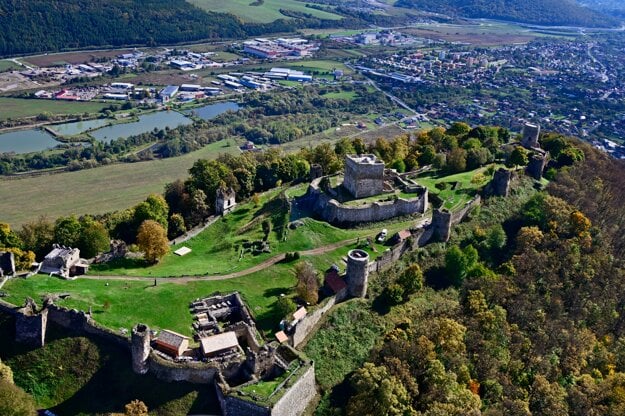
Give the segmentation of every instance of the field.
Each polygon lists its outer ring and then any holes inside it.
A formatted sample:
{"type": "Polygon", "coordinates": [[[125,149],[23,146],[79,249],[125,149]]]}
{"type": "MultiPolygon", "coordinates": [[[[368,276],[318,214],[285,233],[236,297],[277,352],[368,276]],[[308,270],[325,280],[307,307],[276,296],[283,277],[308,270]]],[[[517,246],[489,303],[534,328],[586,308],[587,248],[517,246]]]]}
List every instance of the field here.
{"type": "Polygon", "coordinates": [[[485,22],[478,24],[418,24],[413,27],[402,31],[417,36],[437,40],[441,39],[448,42],[458,42],[467,43],[480,46],[489,46],[516,43],[527,43],[542,35],[517,25],[499,22],[485,22]]]}
{"type": "Polygon", "coordinates": [[[0,72],[4,72],[12,70],[17,70],[21,68],[20,66],[11,61],[7,60],[0,60],[0,72]]]}
{"type": "Polygon", "coordinates": [[[56,115],[69,114],[97,113],[103,108],[111,105],[107,103],[89,102],[74,102],[50,100],[38,99],[24,99],[4,97],[0,97],[0,120],[5,120],[11,118],[31,117],[46,112],[56,115]]]}
{"type": "Polygon", "coordinates": [[[78,214],[98,214],[127,208],[137,203],[153,192],[162,192],[165,184],[179,178],[185,178],[188,174],[188,170],[198,158],[214,158],[223,153],[239,153],[238,148],[233,140],[227,143],[219,142],[211,144],[197,151],[179,157],[161,160],[104,166],[94,169],[13,180],[0,179],[0,219],[15,227],[43,215],[53,219],[61,215],[78,214]]]}
{"type": "Polygon", "coordinates": [[[24,61],[33,65],[41,67],[56,66],[68,64],[76,65],[90,62],[97,58],[110,58],[119,55],[133,52],[129,49],[119,49],[115,50],[88,51],[76,52],[56,53],[26,57],[24,61]]]}
{"type": "Polygon", "coordinates": [[[295,0],[264,0],[261,5],[255,6],[250,4],[255,2],[252,0],[232,0],[228,1],[214,0],[189,0],[189,2],[199,7],[208,11],[231,13],[239,17],[245,22],[262,23],[269,23],[281,18],[288,18],[280,13],[280,9],[284,9],[302,13],[306,13],[321,19],[336,20],[341,19],[341,16],[335,14],[306,7],[306,3],[295,0]]]}

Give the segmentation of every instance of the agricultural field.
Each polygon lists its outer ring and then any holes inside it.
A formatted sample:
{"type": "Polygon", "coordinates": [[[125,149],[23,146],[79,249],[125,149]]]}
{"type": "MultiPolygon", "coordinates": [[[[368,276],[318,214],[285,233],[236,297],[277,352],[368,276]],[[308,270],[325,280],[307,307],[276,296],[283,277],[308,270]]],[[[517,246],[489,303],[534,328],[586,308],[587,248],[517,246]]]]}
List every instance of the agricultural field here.
{"type": "Polygon", "coordinates": [[[263,0],[256,2],[248,0],[233,0],[225,2],[218,0],[187,0],[191,3],[207,11],[231,13],[241,18],[244,22],[259,23],[269,23],[281,18],[289,18],[280,13],[280,9],[284,9],[309,14],[320,19],[333,20],[338,20],[342,18],[341,16],[331,13],[306,7],[306,3],[295,0],[263,0]]]}
{"type": "Polygon", "coordinates": [[[13,119],[25,117],[33,117],[45,112],[48,112],[54,115],[80,114],[87,113],[97,113],[103,108],[109,106],[111,103],[97,102],[74,102],[38,99],[24,99],[4,97],[0,97],[0,120],[13,119]]]}
{"type": "Polygon", "coordinates": [[[87,51],[75,52],[69,52],[48,54],[31,56],[24,59],[25,62],[39,67],[60,66],[67,64],[77,65],[90,62],[98,58],[111,58],[123,54],[132,52],[132,49],[116,49],[112,50],[87,51]]]}
{"type": "Polygon", "coordinates": [[[0,218],[15,227],[43,215],[53,219],[61,215],[78,214],[100,214],[115,210],[125,209],[141,201],[151,193],[161,193],[166,183],[188,176],[188,170],[198,158],[214,158],[223,153],[237,154],[239,150],[234,139],[211,144],[197,151],[179,157],[160,160],[103,166],[95,169],[18,179],[0,179],[0,218]]]}
{"type": "Polygon", "coordinates": [[[13,70],[19,70],[21,67],[14,62],[13,62],[9,60],[0,60],[0,72],[5,72],[13,70]]]}

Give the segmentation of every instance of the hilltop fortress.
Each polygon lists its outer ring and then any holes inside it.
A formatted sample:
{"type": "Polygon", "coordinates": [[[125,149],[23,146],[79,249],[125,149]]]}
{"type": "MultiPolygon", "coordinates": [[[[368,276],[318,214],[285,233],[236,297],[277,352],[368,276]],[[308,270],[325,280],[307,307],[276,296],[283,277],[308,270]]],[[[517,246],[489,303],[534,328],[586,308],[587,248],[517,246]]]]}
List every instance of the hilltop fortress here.
{"type": "Polygon", "coordinates": [[[385,163],[372,154],[363,155],[347,155],[345,161],[345,171],[341,181],[340,175],[324,176],[314,179],[311,183],[306,194],[299,201],[322,219],[334,225],[348,226],[360,223],[377,222],[400,216],[425,213],[428,208],[428,189],[404,178],[394,170],[385,169],[385,163]]]}

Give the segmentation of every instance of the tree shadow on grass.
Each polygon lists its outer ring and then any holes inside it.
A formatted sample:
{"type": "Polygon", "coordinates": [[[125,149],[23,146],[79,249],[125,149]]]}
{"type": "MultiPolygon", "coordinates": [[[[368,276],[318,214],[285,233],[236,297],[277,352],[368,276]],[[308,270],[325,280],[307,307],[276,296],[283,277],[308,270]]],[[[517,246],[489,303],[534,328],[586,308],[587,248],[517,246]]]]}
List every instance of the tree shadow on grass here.
{"type": "Polygon", "coordinates": [[[96,273],[99,271],[107,271],[117,269],[129,269],[146,268],[150,266],[150,263],[149,263],[143,259],[127,258],[118,258],[106,263],[97,264],[91,265],[91,271],[96,273]]]}

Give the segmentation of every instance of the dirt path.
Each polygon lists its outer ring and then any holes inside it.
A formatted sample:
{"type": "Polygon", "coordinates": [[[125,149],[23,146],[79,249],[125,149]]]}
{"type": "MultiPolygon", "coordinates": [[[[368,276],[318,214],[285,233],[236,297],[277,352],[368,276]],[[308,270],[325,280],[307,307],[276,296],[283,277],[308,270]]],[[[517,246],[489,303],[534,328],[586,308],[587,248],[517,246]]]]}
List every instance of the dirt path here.
{"type": "MultiPolygon", "coordinates": [[[[247,269],[223,275],[205,276],[160,277],[150,277],[120,276],[92,275],[81,276],[77,279],[98,280],[144,281],[156,281],[157,283],[169,283],[184,284],[197,281],[214,281],[231,279],[248,275],[263,270],[285,259],[286,253],[281,253],[258,264],[247,269]]],[[[327,253],[355,242],[359,239],[354,237],[353,239],[345,240],[313,249],[299,252],[302,255],[318,255],[327,253]]]]}

